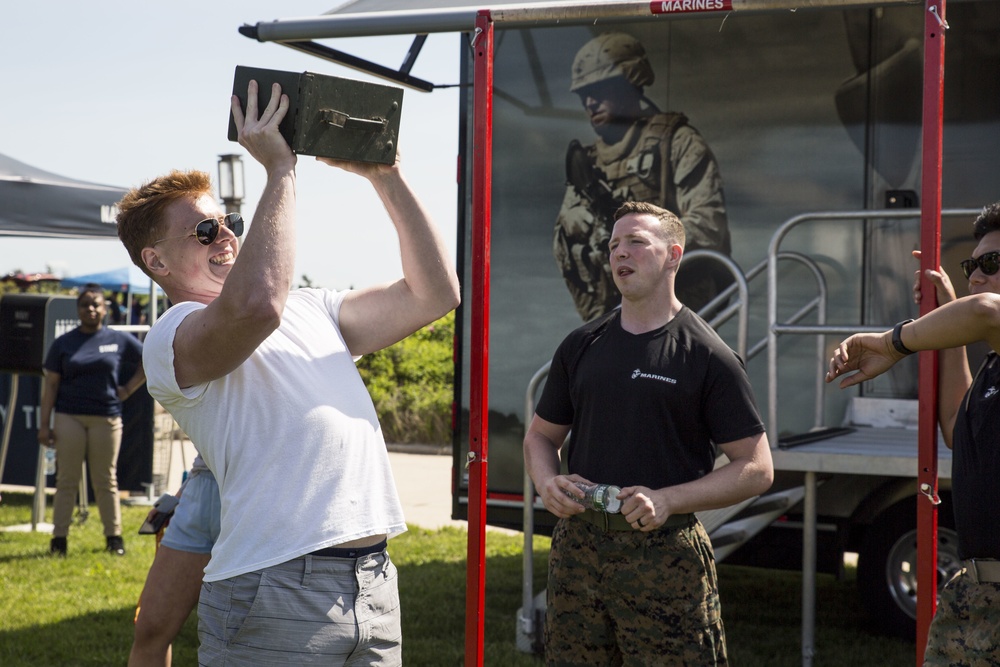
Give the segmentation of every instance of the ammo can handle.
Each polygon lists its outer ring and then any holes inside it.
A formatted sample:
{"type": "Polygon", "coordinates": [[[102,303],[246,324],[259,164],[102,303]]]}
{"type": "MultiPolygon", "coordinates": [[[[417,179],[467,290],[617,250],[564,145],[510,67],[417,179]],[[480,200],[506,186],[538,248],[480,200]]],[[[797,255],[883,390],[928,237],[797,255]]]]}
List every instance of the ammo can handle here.
{"type": "Polygon", "coordinates": [[[352,117],[347,113],[331,109],[321,109],[320,114],[321,120],[332,125],[346,129],[357,129],[374,131],[384,129],[389,122],[385,119],[367,119],[352,117]]]}

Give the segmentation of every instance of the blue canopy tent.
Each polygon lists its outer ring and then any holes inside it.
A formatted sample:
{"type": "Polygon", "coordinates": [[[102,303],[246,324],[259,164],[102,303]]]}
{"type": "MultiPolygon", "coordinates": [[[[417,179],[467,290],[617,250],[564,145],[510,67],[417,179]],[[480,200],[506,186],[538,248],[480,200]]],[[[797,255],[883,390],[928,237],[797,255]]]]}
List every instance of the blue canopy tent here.
{"type": "Polygon", "coordinates": [[[96,283],[106,290],[145,295],[150,294],[150,288],[151,280],[137,267],[133,265],[102,272],[94,273],[61,279],[61,287],[80,287],[90,283],[96,283]]]}
{"type": "MultiPolygon", "coordinates": [[[[153,286],[152,280],[134,265],[107,271],[65,278],[59,283],[64,288],[81,287],[90,283],[98,284],[105,290],[126,294],[124,306],[126,314],[132,313],[133,305],[133,296],[138,295],[149,295],[153,286]]],[[[125,318],[126,323],[133,322],[130,315],[125,318]]],[[[153,308],[155,318],[155,308],[153,308]]]]}
{"type": "Polygon", "coordinates": [[[104,290],[126,294],[124,305],[126,315],[125,320],[126,324],[133,321],[129,315],[133,309],[133,296],[138,295],[149,295],[151,292],[152,280],[134,265],[107,271],[65,278],[60,283],[62,287],[80,287],[92,283],[100,285],[104,290]]]}

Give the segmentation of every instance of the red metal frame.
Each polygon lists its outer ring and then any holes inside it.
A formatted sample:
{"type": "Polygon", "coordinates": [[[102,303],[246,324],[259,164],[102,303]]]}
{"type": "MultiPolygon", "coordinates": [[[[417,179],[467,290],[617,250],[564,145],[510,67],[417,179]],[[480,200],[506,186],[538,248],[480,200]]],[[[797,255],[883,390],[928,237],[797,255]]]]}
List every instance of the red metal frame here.
{"type": "MultiPolygon", "coordinates": [[[[938,488],[937,417],[938,389],[938,353],[933,351],[924,351],[919,354],[918,487],[921,492],[917,496],[917,622],[916,665],[922,665],[930,623],[936,608],[937,574],[937,534],[938,522],[936,501],[938,488]]],[[[936,269],[940,266],[940,238],[944,70],[945,24],[944,20],[945,0],[927,0],[925,15],[922,144],[921,223],[921,270],[936,269]]],[[[930,298],[921,299],[920,314],[924,315],[936,307],[935,286],[922,277],[922,293],[930,298]]]]}
{"type": "MultiPolygon", "coordinates": [[[[472,200],[472,261],[470,385],[469,521],[467,576],[465,665],[483,665],[485,582],[485,523],[487,487],[488,437],[488,393],[492,137],[493,65],[494,34],[492,13],[482,9],[477,15],[474,42],[474,118],[472,200]]],[[[940,266],[940,240],[945,9],[945,0],[927,0],[925,14],[922,143],[921,225],[922,270],[940,266]]],[[[918,483],[922,491],[918,496],[918,590],[933,592],[918,599],[916,664],[921,666],[929,627],[936,608],[937,508],[929,499],[936,499],[938,487],[937,440],[937,353],[921,352],[919,360],[919,386],[918,483]]],[[[682,4],[651,2],[644,9],[651,13],[687,13],[682,4]]],[[[929,297],[921,302],[921,316],[938,305],[929,297]]],[[[934,295],[934,286],[924,283],[923,294],[934,295]]],[[[723,0],[723,10],[733,10],[732,0],[723,0]]]]}
{"type": "Polygon", "coordinates": [[[478,12],[473,40],[474,74],[474,124],[472,176],[472,278],[470,380],[470,424],[469,483],[465,666],[483,666],[485,587],[485,527],[488,450],[488,401],[491,202],[492,164],[493,43],[493,22],[488,9],[478,12]]]}

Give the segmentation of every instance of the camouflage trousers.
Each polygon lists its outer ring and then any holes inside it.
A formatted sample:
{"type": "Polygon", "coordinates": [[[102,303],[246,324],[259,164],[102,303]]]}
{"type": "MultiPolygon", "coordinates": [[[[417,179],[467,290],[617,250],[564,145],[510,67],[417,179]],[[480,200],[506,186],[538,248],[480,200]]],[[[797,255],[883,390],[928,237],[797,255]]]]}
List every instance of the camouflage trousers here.
{"type": "Polygon", "coordinates": [[[605,531],[581,520],[561,519],[555,527],[550,551],[545,632],[546,665],[650,666],[657,665],[704,667],[728,665],[714,559],[709,539],[699,521],[690,526],[649,532],[605,531]]]}
{"type": "Polygon", "coordinates": [[[1000,667],[1000,583],[976,583],[963,570],[949,581],[942,591],[936,613],[931,624],[924,659],[924,666],[975,667],[1000,667]]]}

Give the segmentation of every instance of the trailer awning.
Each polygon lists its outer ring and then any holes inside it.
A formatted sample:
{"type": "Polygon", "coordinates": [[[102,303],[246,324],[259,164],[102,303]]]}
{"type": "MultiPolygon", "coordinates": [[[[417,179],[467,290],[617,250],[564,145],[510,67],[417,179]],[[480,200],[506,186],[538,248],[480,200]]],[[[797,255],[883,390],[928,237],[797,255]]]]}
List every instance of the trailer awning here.
{"type": "Polygon", "coordinates": [[[261,41],[282,42],[344,37],[472,31],[475,27],[475,17],[481,10],[490,10],[492,22],[506,28],[569,23],[592,23],[596,21],[675,16],[708,12],[764,12],[768,11],[879,6],[898,4],[917,4],[920,0],[884,0],[877,2],[870,0],[667,0],[663,2],[582,2],[578,0],[487,0],[477,3],[473,0],[357,0],[343,4],[321,16],[281,19],[248,26],[240,31],[261,41]]]}
{"type": "Polygon", "coordinates": [[[518,28],[576,24],[593,24],[643,18],[662,19],[707,13],[788,11],[793,10],[915,4],[920,0],[769,0],[666,0],[662,2],[582,2],[578,0],[486,0],[477,4],[472,0],[352,0],[319,16],[278,19],[240,26],[239,33],[262,42],[274,42],[424,92],[430,92],[439,85],[411,76],[410,72],[429,33],[473,32],[478,12],[489,10],[491,22],[502,28],[518,28]],[[414,40],[399,68],[393,69],[349,54],[316,41],[321,39],[380,36],[414,34],[414,40]]]}
{"type": "Polygon", "coordinates": [[[476,14],[486,6],[491,10],[518,6],[551,4],[551,0],[522,0],[516,3],[500,1],[471,6],[469,0],[352,0],[319,16],[279,19],[240,26],[239,33],[262,42],[274,42],[359,71],[423,92],[430,92],[436,88],[451,86],[437,84],[414,77],[410,72],[429,33],[465,32],[474,30],[476,14]],[[321,39],[414,34],[414,39],[399,68],[395,69],[355,56],[316,41],[321,39]]]}
{"type": "MultiPolygon", "coordinates": [[[[578,0],[522,0],[514,2],[505,0],[487,0],[478,4],[473,0],[354,0],[331,10],[320,16],[279,19],[259,22],[240,31],[261,41],[286,42],[341,37],[376,36],[403,34],[422,34],[446,32],[464,32],[474,30],[476,13],[484,9],[500,12],[510,12],[541,7],[554,7],[564,10],[582,5],[578,0]]],[[[594,3],[610,5],[605,9],[615,15],[620,11],[613,5],[623,6],[619,3],[594,3]]],[[[587,8],[591,21],[596,8],[592,6],[587,8]]],[[[539,19],[524,17],[528,23],[537,23],[539,19]]]]}

